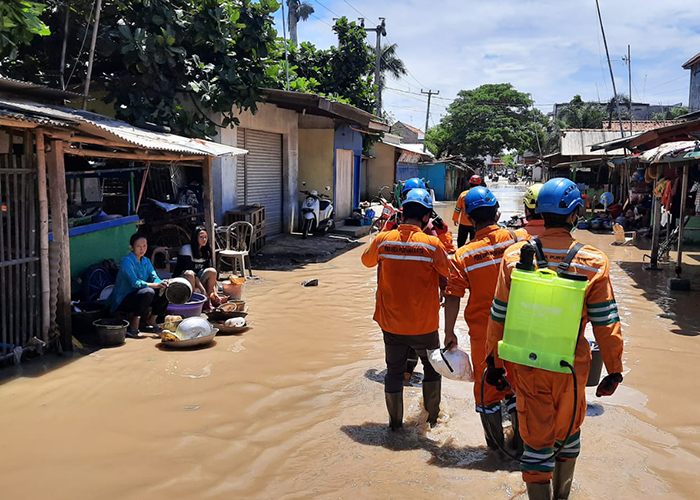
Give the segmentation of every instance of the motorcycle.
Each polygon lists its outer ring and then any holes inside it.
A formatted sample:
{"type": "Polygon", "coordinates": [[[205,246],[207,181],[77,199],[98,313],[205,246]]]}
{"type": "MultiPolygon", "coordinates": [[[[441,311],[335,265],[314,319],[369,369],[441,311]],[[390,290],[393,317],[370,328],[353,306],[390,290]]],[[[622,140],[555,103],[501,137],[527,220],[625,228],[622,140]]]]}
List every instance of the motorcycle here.
{"type": "MultiPolygon", "coordinates": [[[[302,204],[301,212],[302,214],[302,238],[306,239],[309,233],[318,231],[329,232],[334,226],[334,209],[331,198],[325,192],[319,194],[317,190],[301,190],[300,193],[308,195],[302,204]]],[[[326,186],[324,191],[329,191],[331,186],[326,186]]],[[[306,186],[306,182],[302,182],[302,186],[306,186]]]]}

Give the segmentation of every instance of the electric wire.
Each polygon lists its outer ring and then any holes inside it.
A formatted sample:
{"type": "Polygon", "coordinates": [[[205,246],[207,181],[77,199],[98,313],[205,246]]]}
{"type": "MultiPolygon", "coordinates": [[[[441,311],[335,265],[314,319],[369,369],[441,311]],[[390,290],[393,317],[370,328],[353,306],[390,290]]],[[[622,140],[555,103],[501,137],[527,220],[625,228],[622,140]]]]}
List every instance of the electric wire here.
{"type": "Polygon", "coordinates": [[[336,13],[327,7],[322,3],[318,0],[312,0],[316,3],[328,11],[335,16],[339,18],[344,16],[342,16],[336,13]]]}

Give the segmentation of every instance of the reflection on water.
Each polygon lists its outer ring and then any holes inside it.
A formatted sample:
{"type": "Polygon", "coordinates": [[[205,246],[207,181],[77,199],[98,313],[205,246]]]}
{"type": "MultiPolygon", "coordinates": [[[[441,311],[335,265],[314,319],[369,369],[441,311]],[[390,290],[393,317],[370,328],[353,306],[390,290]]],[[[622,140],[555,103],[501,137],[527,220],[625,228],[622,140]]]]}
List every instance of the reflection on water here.
{"type": "MultiPolygon", "coordinates": [[[[442,414],[435,430],[426,426],[418,370],[415,383],[404,389],[406,427],[400,434],[387,431],[382,383],[384,366],[382,334],[373,322],[375,271],[364,269],[359,262],[361,247],[320,265],[309,265],[291,272],[259,271],[263,279],[245,290],[255,328],[239,336],[217,336],[217,345],[208,349],[184,352],[157,350],[155,340],[128,341],[123,347],[73,359],[59,368],[9,380],[0,386],[2,442],[0,482],[6,498],[141,499],[243,498],[248,499],[373,498],[526,498],[517,465],[487,452],[470,384],[443,380],[442,414]],[[318,277],[319,287],[302,288],[299,282],[318,277]]],[[[700,414],[695,378],[687,368],[700,364],[700,350],[694,338],[676,334],[698,316],[695,295],[670,295],[654,276],[641,272],[641,253],[631,247],[610,247],[610,237],[581,232],[576,236],[605,250],[611,257],[613,282],[626,326],[625,382],[617,395],[603,399],[589,394],[588,416],[583,429],[583,446],[572,497],[582,499],[696,498],[700,466],[700,429],[694,416],[700,414]]],[[[520,211],[523,187],[493,186],[505,217],[520,211]]],[[[439,204],[438,209],[449,222],[453,205],[439,204]]],[[[466,334],[460,334],[461,345],[468,346],[466,334]]],[[[468,332],[462,318],[458,329],[468,332]]]]}

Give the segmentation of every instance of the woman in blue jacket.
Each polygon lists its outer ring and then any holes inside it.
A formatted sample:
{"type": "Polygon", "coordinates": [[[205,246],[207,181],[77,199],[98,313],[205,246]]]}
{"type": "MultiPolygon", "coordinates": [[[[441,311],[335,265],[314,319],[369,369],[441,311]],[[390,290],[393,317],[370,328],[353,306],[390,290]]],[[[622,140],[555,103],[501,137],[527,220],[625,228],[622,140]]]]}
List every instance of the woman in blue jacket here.
{"type": "Polygon", "coordinates": [[[160,279],[157,275],[150,261],[145,255],[147,248],[147,238],[137,233],[130,237],[130,246],[131,252],[121,260],[120,267],[116,280],[113,292],[110,297],[112,311],[121,311],[130,313],[130,327],[127,333],[133,337],[138,337],[141,319],[151,307],[151,315],[145,319],[146,323],[145,329],[155,332],[161,331],[156,322],[157,316],[164,314],[168,304],[164,291],[167,286],[167,282],[160,279]]]}

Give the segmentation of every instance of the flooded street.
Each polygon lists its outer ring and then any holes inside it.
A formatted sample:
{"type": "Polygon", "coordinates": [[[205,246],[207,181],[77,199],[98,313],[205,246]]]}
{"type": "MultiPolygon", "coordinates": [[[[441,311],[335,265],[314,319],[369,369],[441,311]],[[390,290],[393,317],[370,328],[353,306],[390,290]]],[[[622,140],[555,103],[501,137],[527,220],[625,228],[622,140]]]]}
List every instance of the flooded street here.
{"type": "MultiPolygon", "coordinates": [[[[223,499],[390,498],[503,499],[527,498],[517,464],[500,461],[486,450],[469,383],[443,380],[442,416],[436,429],[426,427],[419,381],[405,389],[406,431],[389,434],[383,392],[384,355],[381,332],[373,320],[376,271],[360,265],[361,246],[325,262],[287,271],[260,271],[261,281],[248,284],[245,292],[254,328],[239,336],[219,336],[210,348],[187,352],[159,350],[155,339],[128,340],[124,346],[74,357],[59,367],[43,368],[39,360],[10,373],[0,373],[1,414],[0,475],[2,498],[23,499],[223,499]],[[319,287],[302,288],[300,282],[318,277],[319,287]]],[[[625,338],[625,381],[612,398],[596,398],[588,388],[588,415],[582,430],[582,449],[571,499],[694,499],[700,482],[700,406],[693,367],[700,364],[700,326],[697,293],[700,281],[697,264],[687,271],[696,291],[689,293],[667,291],[670,269],[651,275],[641,269],[642,249],[610,246],[613,236],[576,232],[578,238],[608,252],[625,338]]],[[[523,189],[502,185],[494,188],[506,220],[519,210],[523,189]]],[[[467,326],[459,316],[460,344],[468,350],[467,326]]],[[[438,208],[449,221],[453,204],[443,203],[438,208]]]]}

